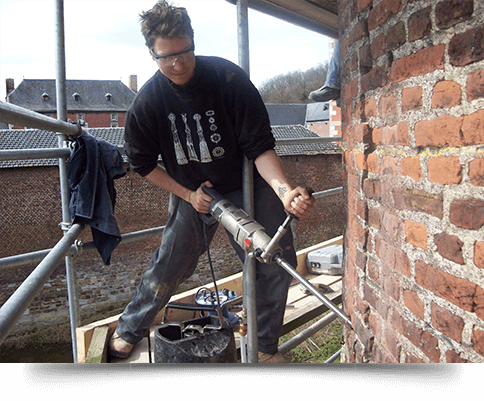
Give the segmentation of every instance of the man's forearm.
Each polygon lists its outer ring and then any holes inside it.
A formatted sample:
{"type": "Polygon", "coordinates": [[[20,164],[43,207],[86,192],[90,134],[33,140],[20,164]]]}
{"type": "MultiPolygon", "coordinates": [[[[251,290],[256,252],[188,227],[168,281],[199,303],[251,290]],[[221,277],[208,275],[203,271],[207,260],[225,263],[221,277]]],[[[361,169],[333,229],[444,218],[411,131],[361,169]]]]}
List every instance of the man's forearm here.
{"type": "Polygon", "coordinates": [[[145,176],[150,182],[159,187],[189,202],[190,200],[191,191],[178,183],[170,176],[162,166],[158,165],[149,173],[145,176]]]}
{"type": "Polygon", "coordinates": [[[309,194],[306,189],[299,186],[294,188],[290,185],[280,158],[274,150],[269,150],[257,157],[254,162],[255,166],[262,177],[274,190],[281,200],[286,211],[293,213],[296,217],[300,218],[304,217],[307,213],[314,205],[314,199],[309,194]]]}
{"type": "Polygon", "coordinates": [[[205,194],[202,188],[205,186],[211,187],[213,185],[208,181],[204,182],[195,192],[183,186],[173,179],[162,166],[158,165],[145,177],[155,185],[175,195],[191,204],[198,212],[204,213],[208,213],[211,200],[212,199],[209,195],[205,194]]]}
{"type": "Polygon", "coordinates": [[[265,152],[255,159],[254,163],[258,171],[262,177],[273,189],[282,200],[286,194],[292,190],[292,187],[289,183],[284,168],[280,159],[276,152],[273,149],[265,152]]]}

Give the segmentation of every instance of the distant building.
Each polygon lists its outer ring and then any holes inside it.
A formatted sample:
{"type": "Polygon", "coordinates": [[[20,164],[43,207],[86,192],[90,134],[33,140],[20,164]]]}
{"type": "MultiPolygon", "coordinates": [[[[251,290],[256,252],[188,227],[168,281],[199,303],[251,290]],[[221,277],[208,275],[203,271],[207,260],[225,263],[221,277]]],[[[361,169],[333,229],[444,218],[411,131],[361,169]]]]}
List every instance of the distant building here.
{"type": "MultiPolygon", "coordinates": [[[[132,74],[129,78],[129,87],[119,80],[66,80],[66,89],[67,117],[73,121],[84,121],[86,126],[91,128],[100,127],[123,127],[126,112],[137,92],[137,76],[132,74]]],[[[56,81],[52,79],[25,79],[15,88],[13,79],[6,79],[6,85],[7,91],[6,102],[52,117],[57,119],[56,86],[56,81]]],[[[25,128],[20,126],[12,126],[9,128],[18,129],[25,128]]]]}
{"type": "Polygon", "coordinates": [[[336,107],[336,102],[318,102],[320,103],[300,104],[266,104],[266,108],[268,112],[271,125],[275,126],[292,125],[300,125],[317,134],[322,137],[335,136],[340,136],[338,128],[341,122],[340,112],[338,113],[339,107],[336,107]]]}

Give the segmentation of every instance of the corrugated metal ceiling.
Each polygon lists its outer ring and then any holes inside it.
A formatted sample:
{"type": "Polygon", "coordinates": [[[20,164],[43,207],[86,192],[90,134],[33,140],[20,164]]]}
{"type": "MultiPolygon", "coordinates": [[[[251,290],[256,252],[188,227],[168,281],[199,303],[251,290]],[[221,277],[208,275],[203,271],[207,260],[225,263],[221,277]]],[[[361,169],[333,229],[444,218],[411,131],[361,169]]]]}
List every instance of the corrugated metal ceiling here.
{"type": "MultiPolygon", "coordinates": [[[[248,7],[255,10],[265,13],[302,27],[334,38],[338,37],[338,0],[248,0],[248,7]]],[[[226,0],[231,3],[236,4],[237,0],[226,0]]]]}

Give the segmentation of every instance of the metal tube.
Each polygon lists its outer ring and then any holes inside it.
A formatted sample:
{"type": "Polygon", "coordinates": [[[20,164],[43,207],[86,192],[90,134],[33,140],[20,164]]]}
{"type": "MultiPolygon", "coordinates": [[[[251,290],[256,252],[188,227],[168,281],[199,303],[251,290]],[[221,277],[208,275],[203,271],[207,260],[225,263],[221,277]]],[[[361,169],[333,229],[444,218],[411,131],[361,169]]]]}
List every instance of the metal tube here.
{"type": "Polygon", "coordinates": [[[322,198],[328,196],[340,193],[344,192],[343,191],[343,187],[338,187],[336,188],[335,188],[318,192],[314,193],[313,192],[313,197],[316,199],[322,198]]]}
{"type": "MultiPolygon", "coordinates": [[[[246,255],[244,266],[244,281],[243,279],[244,307],[247,312],[247,363],[258,363],[258,358],[257,316],[256,303],[255,279],[256,275],[256,262],[253,257],[246,255]]],[[[248,0],[237,0],[237,24],[238,46],[238,56],[239,66],[250,76],[249,47],[248,10],[248,0]]],[[[243,182],[244,200],[244,209],[249,216],[254,217],[253,173],[253,163],[244,158],[243,182]]]]}
{"type": "Polygon", "coordinates": [[[60,148],[45,148],[43,149],[21,149],[0,150],[0,161],[19,160],[28,160],[50,158],[68,157],[70,154],[70,150],[67,148],[58,149],[60,148]]]}
{"type": "Polygon", "coordinates": [[[13,327],[23,314],[49,277],[60,263],[68,251],[71,245],[82,230],[83,226],[75,223],[65,234],[52,250],[33,271],[20,286],[4,304],[0,309],[0,344],[3,342],[13,327]]]}
{"type": "Polygon", "coordinates": [[[298,272],[286,261],[279,255],[275,257],[275,261],[289,273],[295,278],[324,304],[330,309],[338,315],[343,322],[347,324],[351,327],[351,322],[349,317],[345,315],[342,311],[333,304],[332,301],[322,294],[306,279],[298,272]]]}
{"type": "MultiPolygon", "coordinates": [[[[67,121],[66,73],[65,62],[64,14],[64,4],[63,0],[56,0],[56,91],[57,119],[61,121],[67,121]]],[[[66,256],[65,260],[68,297],[72,344],[73,357],[74,363],[77,363],[77,339],[76,328],[80,326],[80,321],[79,298],[75,262],[71,256],[66,256]]],[[[68,186],[66,160],[63,158],[59,158],[59,168],[62,210],[62,216],[64,225],[70,223],[69,201],[70,197],[70,192],[68,186]]],[[[64,148],[67,138],[64,134],[58,136],[59,148],[64,148]]]]}
{"type": "Polygon", "coordinates": [[[336,314],[332,312],[330,313],[312,325],[308,328],[298,334],[285,343],[281,345],[277,350],[283,354],[288,352],[299,345],[321,329],[337,318],[336,314]]]}
{"type": "Polygon", "coordinates": [[[341,354],[342,350],[341,349],[338,351],[332,356],[327,360],[323,363],[331,363],[337,359],[341,354]]]}
{"type": "Polygon", "coordinates": [[[15,124],[38,129],[57,132],[72,136],[77,136],[82,132],[78,126],[71,123],[64,122],[18,106],[8,103],[0,101],[0,121],[11,124],[15,124]]]}
{"type": "MultiPolygon", "coordinates": [[[[40,262],[52,249],[47,249],[34,252],[11,256],[0,259],[0,269],[5,268],[10,268],[40,262]]],[[[164,226],[153,228],[125,234],[122,235],[121,245],[143,240],[146,239],[155,237],[161,234],[164,230],[164,226]]],[[[91,241],[80,245],[72,245],[66,256],[75,256],[80,252],[95,250],[94,242],[91,241]]]]}

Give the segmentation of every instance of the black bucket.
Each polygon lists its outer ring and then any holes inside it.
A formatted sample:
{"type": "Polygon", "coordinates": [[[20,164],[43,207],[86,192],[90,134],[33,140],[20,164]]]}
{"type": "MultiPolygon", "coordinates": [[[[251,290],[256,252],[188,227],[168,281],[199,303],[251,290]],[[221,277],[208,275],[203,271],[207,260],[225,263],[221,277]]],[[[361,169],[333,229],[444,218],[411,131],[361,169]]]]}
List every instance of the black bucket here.
{"type": "Polygon", "coordinates": [[[235,340],[233,330],[226,320],[224,327],[220,327],[219,318],[216,316],[207,316],[200,318],[191,320],[180,323],[169,323],[160,327],[155,330],[155,342],[154,363],[237,363],[235,340]]]}

